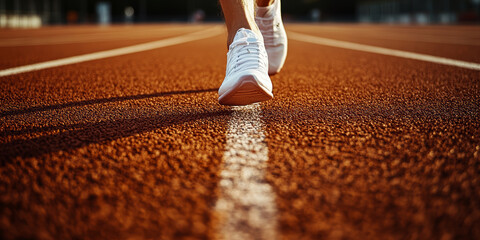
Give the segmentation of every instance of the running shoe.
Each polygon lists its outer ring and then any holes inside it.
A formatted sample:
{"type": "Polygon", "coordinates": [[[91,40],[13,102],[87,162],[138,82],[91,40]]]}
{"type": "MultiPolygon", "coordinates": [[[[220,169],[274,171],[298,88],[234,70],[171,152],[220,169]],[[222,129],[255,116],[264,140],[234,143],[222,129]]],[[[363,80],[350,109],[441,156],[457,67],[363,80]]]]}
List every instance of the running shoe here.
{"type": "Polygon", "coordinates": [[[268,57],[264,45],[262,37],[256,35],[252,30],[241,28],[237,32],[232,43],[230,44],[227,56],[226,76],[218,91],[219,97],[218,102],[223,105],[247,105],[252,103],[265,101],[273,98],[272,89],[272,83],[268,74],[268,57]]]}
{"type": "Polygon", "coordinates": [[[278,73],[282,68],[284,64],[286,58],[287,52],[287,37],[285,29],[282,21],[281,14],[281,7],[280,0],[275,0],[273,4],[269,6],[265,7],[256,7],[256,13],[255,20],[263,36],[265,47],[268,55],[269,69],[268,73],[271,75],[278,73]]]}

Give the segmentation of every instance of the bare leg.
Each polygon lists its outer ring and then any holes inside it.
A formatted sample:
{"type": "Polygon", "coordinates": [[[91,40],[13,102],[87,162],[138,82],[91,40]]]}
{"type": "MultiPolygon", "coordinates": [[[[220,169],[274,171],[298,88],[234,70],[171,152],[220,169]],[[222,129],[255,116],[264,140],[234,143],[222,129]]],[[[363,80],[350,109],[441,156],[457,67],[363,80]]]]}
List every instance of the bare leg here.
{"type": "Polygon", "coordinates": [[[274,0],[256,0],[256,2],[257,6],[262,7],[264,7],[269,6],[273,4],[274,0]]]}
{"type": "Polygon", "coordinates": [[[236,33],[238,29],[242,28],[249,29],[256,33],[258,36],[262,36],[255,22],[254,15],[254,0],[220,0],[220,1],[225,18],[228,34],[227,47],[231,44],[236,33]]]}

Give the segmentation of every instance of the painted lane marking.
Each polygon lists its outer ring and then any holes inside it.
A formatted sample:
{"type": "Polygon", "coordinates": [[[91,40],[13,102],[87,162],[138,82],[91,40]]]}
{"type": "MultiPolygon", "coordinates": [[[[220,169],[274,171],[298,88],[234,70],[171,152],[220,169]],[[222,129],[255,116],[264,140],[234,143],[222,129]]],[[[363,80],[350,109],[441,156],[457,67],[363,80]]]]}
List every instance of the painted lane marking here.
{"type": "MultiPolygon", "coordinates": [[[[430,31],[423,29],[420,31],[416,30],[410,31],[406,29],[399,29],[397,28],[392,30],[390,26],[386,27],[371,28],[371,25],[367,28],[364,26],[347,27],[343,26],[341,29],[334,25],[332,26],[319,26],[312,31],[322,30],[320,31],[324,33],[335,34],[349,37],[356,36],[360,31],[363,35],[361,37],[368,40],[391,40],[415,42],[435,43],[474,46],[480,46],[478,39],[480,35],[472,35],[471,32],[469,36],[465,36],[465,31],[454,31],[451,29],[446,32],[430,31]],[[410,37],[414,34],[414,38],[410,37]]],[[[294,25],[297,26],[305,27],[305,25],[294,25]]]]}
{"type": "Polygon", "coordinates": [[[265,174],[268,158],[268,149],[263,131],[263,123],[261,119],[261,111],[259,103],[246,106],[233,107],[233,111],[229,124],[227,139],[226,150],[223,157],[223,169],[221,173],[221,179],[219,183],[220,194],[216,204],[215,209],[219,217],[219,227],[218,232],[222,239],[277,239],[277,225],[275,196],[271,187],[265,180],[265,174]]]}
{"type": "Polygon", "coordinates": [[[211,37],[218,35],[222,32],[222,27],[213,27],[208,29],[188,34],[156,41],[136,45],[103,51],[87,54],[70,57],[23,66],[0,70],[0,77],[49,68],[61,66],[83,62],[118,56],[128,54],[151,50],[155,49],[179,44],[211,37]]]}
{"type": "Polygon", "coordinates": [[[398,57],[417,60],[428,62],[459,67],[469,69],[476,70],[480,70],[480,64],[476,63],[463,61],[440,57],[424,54],[422,54],[404,51],[385,48],[349,42],[319,37],[298,33],[293,32],[289,32],[288,37],[294,40],[317,44],[322,45],[347,49],[352,50],[367,52],[385,55],[398,57]]]}

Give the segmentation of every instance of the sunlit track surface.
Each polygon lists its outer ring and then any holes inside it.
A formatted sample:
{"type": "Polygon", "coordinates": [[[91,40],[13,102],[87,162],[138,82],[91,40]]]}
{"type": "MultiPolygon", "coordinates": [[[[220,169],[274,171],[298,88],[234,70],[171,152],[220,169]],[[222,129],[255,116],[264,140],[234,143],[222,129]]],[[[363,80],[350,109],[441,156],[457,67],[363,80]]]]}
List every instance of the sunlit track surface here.
{"type": "Polygon", "coordinates": [[[1,30],[0,41],[0,51],[2,54],[0,61],[0,69],[4,69],[24,65],[78,55],[101,51],[159,40],[205,29],[208,26],[191,25],[187,26],[183,25],[181,26],[172,24],[158,28],[149,26],[134,26],[129,25],[123,26],[115,26],[107,27],[103,26],[93,27],[53,27],[45,29],[25,30],[1,30]]]}
{"type": "MultiPolygon", "coordinates": [[[[224,230],[237,226],[240,232],[260,218],[253,214],[246,216],[247,206],[260,207],[262,203],[249,203],[237,211],[228,209],[234,219],[253,219],[250,223],[225,225],[225,219],[217,214],[219,198],[229,190],[224,178],[244,174],[224,159],[233,158],[242,165],[242,156],[261,156],[262,176],[248,176],[270,191],[261,191],[268,209],[274,206],[271,222],[255,225],[255,229],[281,239],[480,239],[480,209],[480,71],[293,40],[289,41],[289,55],[281,73],[272,77],[275,98],[258,106],[254,118],[247,121],[258,133],[249,132],[240,138],[242,143],[260,141],[261,150],[243,146],[237,151],[230,142],[236,132],[242,132],[242,120],[237,109],[217,104],[217,89],[223,80],[226,60],[225,33],[212,37],[147,51],[7,76],[0,79],[0,239],[215,239],[229,236],[224,230]]],[[[91,26],[46,28],[35,30],[0,30],[0,69],[4,69],[176,37],[214,27],[216,25],[150,25],[146,26],[114,26],[106,28],[91,26]]],[[[467,26],[320,25],[297,24],[286,26],[288,31],[326,38],[480,64],[479,27],[467,26]]]]}

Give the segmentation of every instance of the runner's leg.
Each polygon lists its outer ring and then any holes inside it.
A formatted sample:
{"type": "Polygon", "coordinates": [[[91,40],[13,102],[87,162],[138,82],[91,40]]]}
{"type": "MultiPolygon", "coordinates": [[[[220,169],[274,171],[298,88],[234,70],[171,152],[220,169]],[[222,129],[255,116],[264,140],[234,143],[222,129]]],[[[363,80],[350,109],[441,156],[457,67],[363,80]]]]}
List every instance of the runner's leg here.
{"type": "Polygon", "coordinates": [[[219,0],[222,7],[223,12],[228,33],[227,43],[227,47],[231,44],[238,29],[242,28],[249,29],[261,36],[260,30],[258,28],[255,22],[254,15],[254,0],[219,0]]]}

